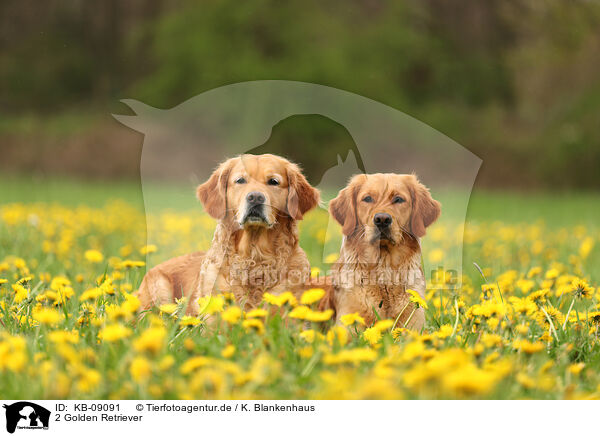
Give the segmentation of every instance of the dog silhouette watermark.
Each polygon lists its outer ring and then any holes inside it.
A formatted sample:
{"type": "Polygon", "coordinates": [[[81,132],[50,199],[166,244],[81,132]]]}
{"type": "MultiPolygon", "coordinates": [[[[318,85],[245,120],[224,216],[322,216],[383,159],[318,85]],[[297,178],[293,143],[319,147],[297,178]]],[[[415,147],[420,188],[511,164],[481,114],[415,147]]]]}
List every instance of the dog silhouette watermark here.
{"type": "MultiPolygon", "coordinates": [[[[268,80],[233,84],[208,91],[190,99],[171,109],[157,109],[134,100],[123,100],[136,115],[115,115],[116,119],[127,126],[144,134],[140,171],[148,228],[148,243],[156,243],[158,235],[153,233],[160,225],[155,221],[163,208],[163,196],[152,189],[158,179],[175,178],[189,186],[189,190],[181,193],[192,205],[195,186],[208,179],[214,168],[228,158],[250,152],[268,141],[276,125],[292,116],[305,115],[322,115],[344,127],[354,142],[354,150],[340,150],[337,161],[322,173],[318,185],[323,197],[323,208],[344,187],[351,176],[360,173],[384,173],[417,174],[435,196],[440,192],[451,190],[450,205],[446,199],[442,210],[452,210],[451,216],[443,212],[437,225],[447,225],[459,229],[447,237],[461,239],[470,194],[482,160],[451,139],[429,126],[398,110],[358,95],[326,86],[301,82],[268,80]]],[[[439,286],[459,287],[462,275],[462,244],[445,244],[445,257],[437,260],[423,259],[425,277],[438,277],[440,269],[451,272],[452,280],[439,286]]],[[[341,235],[338,224],[330,218],[320,231],[323,237],[319,238],[321,259],[325,264],[329,254],[339,252],[341,235]]],[[[147,256],[147,266],[152,268],[154,259],[147,256]]],[[[425,248],[432,243],[426,237],[422,242],[425,248]]]]}

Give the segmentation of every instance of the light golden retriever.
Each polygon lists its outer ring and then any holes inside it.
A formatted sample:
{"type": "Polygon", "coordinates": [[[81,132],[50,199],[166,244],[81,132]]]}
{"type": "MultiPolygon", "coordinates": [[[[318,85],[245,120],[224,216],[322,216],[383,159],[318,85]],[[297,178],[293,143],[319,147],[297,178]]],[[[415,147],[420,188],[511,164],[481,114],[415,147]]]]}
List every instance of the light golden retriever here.
{"type": "Polygon", "coordinates": [[[205,253],[198,252],[171,259],[149,270],[143,280],[137,294],[140,299],[142,310],[186,296],[188,303],[187,314],[196,315],[201,311],[197,299],[221,291],[232,292],[237,302],[246,310],[256,307],[262,300],[264,292],[277,294],[287,290],[301,292],[310,275],[309,263],[306,255],[299,245],[297,221],[320,202],[319,191],[309,184],[298,166],[279,156],[265,154],[261,155],[244,155],[227,160],[218,167],[207,181],[197,188],[197,196],[204,206],[206,212],[218,221],[210,249],[205,253]]]}
{"type": "Polygon", "coordinates": [[[330,214],[342,227],[344,237],[339,258],[332,270],[332,290],[329,294],[329,304],[336,310],[336,323],[340,324],[340,318],[346,314],[359,313],[370,326],[376,319],[375,310],[382,319],[395,319],[401,314],[398,325],[420,330],[424,325],[425,317],[423,308],[415,309],[405,290],[411,289],[424,296],[426,284],[421,262],[420,238],[425,235],[427,227],[437,219],[441,210],[440,203],[432,198],[427,188],[413,175],[387,174],[362,174],[353,177],[347,186],[329,203],[330,214]]]}

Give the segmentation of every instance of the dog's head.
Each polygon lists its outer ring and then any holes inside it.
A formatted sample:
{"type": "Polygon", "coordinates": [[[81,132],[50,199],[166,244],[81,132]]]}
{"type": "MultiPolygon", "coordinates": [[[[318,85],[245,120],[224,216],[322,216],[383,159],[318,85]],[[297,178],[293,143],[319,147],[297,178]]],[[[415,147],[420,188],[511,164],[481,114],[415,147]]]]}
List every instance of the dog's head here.
{"type": "Polygon", "coordinates": [[[409,235],[419,238],[425,235],[427,227],[433,223],[439,216],[441,210],[440,203],[432,198],[427,188],[413,175],[387,174],[362,174],[353,177],[345,188],[330,203],[329,209],[331,214],[341,226],[345,237],[362,238],[364,242],[381,245],[395,245],[409,235]]]}
{"type": "Polygon", "coordinates": [[[316,206],[320,199],[319,191],[309,184],[297,165],[281,157],[269,154],[261,155],[244,155],[229,159],[221,164],[206,182],[197,188],[197,196],[211,216],[217,219],[229,218],[243,229],[256,226],[270,228],[280,219],[289,218],[296,220],[302,219],[303,214],[316,206]]]}

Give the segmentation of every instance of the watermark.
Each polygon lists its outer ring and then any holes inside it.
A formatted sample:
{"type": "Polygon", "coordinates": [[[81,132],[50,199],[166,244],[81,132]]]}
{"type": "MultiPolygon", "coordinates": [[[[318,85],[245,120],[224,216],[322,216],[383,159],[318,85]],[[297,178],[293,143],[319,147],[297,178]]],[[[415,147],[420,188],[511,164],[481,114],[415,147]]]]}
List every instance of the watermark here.
{"type": "MultiPolygon", "coordinates": [[[[351,148],[338,151],[336,161],[329,162],[322,174],[313,180],[313,185],[320,189],[323,202],[318,206],[327,211],[330,202],[346,185],[353,175],[378,173],[413,174],[429,188],[433,198],[442,200],[441,215],[435,226],[444,226],[454,229],[445,237],[461,243],[447,243],[443,240],[415,237],[419,251],[444,247],[444,259],[432,261],[428,256],[423,259],[423,277],[436,278],[439,269],[452,272],[452,281],[429,280],[428,286],[459,288],[462,274],[462,235],[469,198],[481,161],[477,156],[433,128],[398,110],[361,96],[337,89],[316,84],[288,81],[255,81],[234,84],[211,90],[188,100],[171,109],[157,109],[133,100],[123,100],[135,112],[135,116],[115,115],[116,120],[144,134],[144,140],[140,168],[148,228],[148,243],[155,243],[166,236],[156,234],[160,212],[164,207],[164,195],[154,189],[164,179],[176,178],[189,187],[180,193],[193,206],[196,186],[208,180],[217,166],[231,157],[260,153],[278,124],[291,116],[318,115],[326,117],[345,128],[354,142],[351,148]]],[[[278,203],[269,197],[267,185],[259,194],[266,194],[265,206],[256,207],[250,202],[240,202],[237,209],[227,206],[238,225],[243,226],[250,220],[271,226],[279,215],[287,213],[287,203],[278,203]]],[[[318,231],[319,254],[321,263],[332,265],[344,241],[340,223],[330,216],[318,231]]],[[[271,283],[283,269],[275,265],[272,271],[229,271],[244,282],[271,283]]],[[[385,271],[386,267],[374,273],[394,283],[409,283],[411,271],[385,271]]],[[[303,155],[295,144],[293,149],[283,150],[283,155],[303,155]]],[[[243,183],[255,182],[246,170],[243,183]]],[[[153,257],[147,257],[148,268],[153,266],[153,257]]],[[[382,278],[366,278],[370,282],[381,282],[382,278]]],[[[362,278],[347,278],[352,282],[366,280],[362,278]]],[[[297,277],[307,277],[305,271],[297,277]]],[[[398,244],[407,242],[400,237],[398,244]]],[[[282,179],[272,183],[286,183],[282,179]]]]}

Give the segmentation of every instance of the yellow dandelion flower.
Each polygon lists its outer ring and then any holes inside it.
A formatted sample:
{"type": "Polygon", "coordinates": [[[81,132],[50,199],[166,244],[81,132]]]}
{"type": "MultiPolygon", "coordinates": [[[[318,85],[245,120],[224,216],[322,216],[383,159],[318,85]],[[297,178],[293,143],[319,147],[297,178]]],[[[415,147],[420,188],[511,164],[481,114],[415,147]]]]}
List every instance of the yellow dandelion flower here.
{"type": "Polygon", "coordinates": [[[193,351],[196,347],[196,345],[192,338],[186,338],[184,341],[184,346],[187,351],[193,351]]]}
{"type": "Polygon", "coordinates": [[[290,292],[285,292],[277,296],[266,292],[263,296],[263,300],[269,304],[274,305],[280,307],[285,304],[290,304],[288,305],[294,306],[298,303],[294,295],[290,292]]]}
{"type": "Polygon", "coordinates": [[[325,255],[324,262],[328,264],[329,264],[333,263],[337,261],[339,257],[339,253],[331,253],[326,256],[325,255]]]}
{"type": "Polygon", "coordinates": [[[564,323],[565,319],[565,315],[561,311],[556,308],[552,306],[545,306],[544,309],[546,313],[542,310],[540,310],[535,314],[535,318],[537,322],[541,327],[546,329],[550,328],[550,323],[548,319],[549,318],[555,330],[558,330],[564,323]]]}
{"type": "Polygon", "coordinates": [[[123,293],[125,300],[121,305],[121,308],[125,311],[133,314],[134,313],[138,310],[141,304],[141,303],[139,299],[136,295],[125,293],[123,293]]]}
{"type": "Polygon", "coordinates": [[[528,298],[521,298],[512,296],[509,297],[509,301],[514,309],[516,313],[523,315],[530,315],[536,311],[537,307],[533,300],[528,298]]]}
{"type": "Polygon", "coordinates": [[[522,386],[527,389],[531,389],[535,387],[535,380],[527,375],[527,374],[522,373],[518,373],[516,377],[517,382],[522,386]]]}
{"type": "Polygon", "coordinates": [[[25,285],[29,283],[33,278],[34,277],[30,275],[21,278],[15,282],[19,285],[25,285]]]}
{"type": "Polygon", "coordinates": [[[524,324],[520,324],[515,327],[515,331],[521,335],[525,335],[529,333],[529,325],[524,324]]]}
{"type": "Polygon", "coordinates": [[[310,308],[306,306],[302,305],[296,307],[290,312],[288,316],[292,318],[301,319],[305,319],[307,315],[310,311],[310,308]]]}
{"type": "Polygon", "coordinates": [[[264,309],[253,309],[246,313],[246,318],[263,318],[267,316],[268,315],[268,311],[264,309]]]}
{"type": "Polygon", "coordinates": [[[48,339],[52,342],[58,344],[68,343],[73,344],[77,344],[79,341],[79,333],[75,330],[71,331],[53,331],[48,334],[48,339]]]}
{"type": "Polygon", "coordinates": [[[163,326],[157,326],[155,327],[150,327],[142,332],[138,338],[134,340],[133,345],[134,349],[139,352],[148,352],[156,354],[164,348],[167,331],[163,326]]]}
{"type": "Polygon", "coordinates": [[[428,308],[427,304],[423,298],[415,291],[410,289],[409,289],[405,291],[410,295],[409,300],[419,307],[422,307],[426,309],[428,308]]]}
{"type": "Polygon", "coordinates": [[[222,357],[227,359],[232,357],[234,354],[236,350],[236,348],[234,345],[230,344],[229,344],[221,351],[221,355],[222,357]]]}
{"type": "Polygon", "coordinates": [[[576,298],[581,299],[586,298],[584,299],[589,299],[593,297],[594,293],[594,288],[590,287],[586,281],[581,279],[574,279],[571,285],[571,291],[576,298]]]}
{"type": "Polygon", "coordinates": [[[394,320],[390,319],[383,319],[385,320],[380,320],[375,323],[373,327],[381,332],[383,332],[391,328],[394,324],[394,320]]]}
{"type": "Polygon", "coordinates": [[[20,270],[26,269],[27,267],[26,261],[23,259],[18,257],[14,259],[13,263],[16,268],[20,270]]]}
{"type": "Polygon", "coordinates": [[[128,337],[132,334],[132,330],[120,324],[111,324],[103,328],[98,334],[98,338],[103,341],[108,342],[112,342],[120,340],[128,337]]]}
{"type": "Polygon", "coordinates": [[[102,289],[98,288],[92,288],[85,291],[80,295],[79,300],[80,301],[82,302],[90,300],[95,300],[103,295],[102,289]]]}
{"type": "Polygon", "coordinates": [[[596,324],[600,324],[600,311],[593,311],[588,314],[588,318],[587,319],[596,324]]]}
{"type": "Polygon", "coordinates": [[[349,337],[348,331],[346,328],[339,326],[334,326],[327,332],[326,339],[327,341],[332,347],[336,341],[341,347],[347,344],[349,337]]]}
{"type": "Polygon", "coordinates": [[[310,276],[311,278],[315,278],[319,277],[321,273],[321,269],[317,267],[311,267],[310,272],[310,276]]]}
{"type": "Polygon", "coordinates": [[[115,304],[109,304],[105,306],[105,311],[108,316],[109,320],[114,321],[124,321],[132,317],[132,314],[122,309],[122,307],[115,304]]]}
{"type": "Polygon", "coordinates": [[[503,343],[502,337],[500,335],[496,334],[484,333],[481,337],[481,341],[482,343],[485,347],[490,348],[501,347],[503,343]]]}
{"type": "Polygon", "coordinates": [[[250,319],[248,319],[244,321],[243,321],[242,325],[246,330],[247,331],[255,331],[259,334],[263,334],[264,332],[264,325],[261,320],[254,318],[250,319]]]}
{"type": "Polygon", "coordinates": [[[187,315],[182,317],[179,323],[180,326],[185,327],[193,327],[198,325],[201,324],[202,320],[197,317],[187,315]]]}
{"type": "Polygon", "coordinates": [[[445,325],[440,326],[439,330],[434,334],[440,339],[444,339],[450,336],[454,330],[452,326],[448,324],[443,324],[445,325]]]}
{"type": "Polygon", "coordinates": [[[543,342],[531,342],[527,340],[521,339],[513,341],[513,346],[514,348],[527,354],[531,354],[539,352],[544,350],[545,346],[543,342]]]}
{"type": "Polygon", "coordinates": [[[550,291],[550,290],[545,288],[543,289],[532,292],[526,298],[534,303],[539,306],[542,305],[546,303],[546,298],[550,291]]]}
{"type": "Polygon", "coordinates": [[[577,375],[581,373],[585,366],[585,363],[579,362],[581,363],[576,363],[569,365],[569,367],[567,369],[568,372],[572,374],[577,375]]]}
{"type": "Polygon", "coordinates": [[[38,309],[33,309],[32,316],[34,320],[43,325],[53,325],[57,324],[63,320],[64,315],[59,312],[55,309],[47,308],[42,308],[38,309]]]}
{"type": "Polygon", "coordinates": [[[166,371],[170,369],[175,363],[175,358],[171,355],[165,355],[158,363],[158,369],[161,371],[166,371]]]}
{"type": "Polygon", "coordinates": [[[218,295],[214,296],[210,295],[203,297],[199,298],[198,303],[200,307],[200,313],[205,314],[212,314],[222,312],[224,308],[225,300],[222,295],[218,295]]]}
{"type": "Polygon", "coordinates": [[[152,373],[152,366],[150,362],[146,358],[137,356],[133,359],[131,363],[129,368],[130,374],[134,381],[139,382],[146,382],[150,377],[152,373]]]}
{"type": "Polygon", "coordinates": [[[381,331],[375,327],[366,328],[362,335],[364,339],[372,345],[376,344],[381,340],[382,336],[381,331]]]}
{"type": "Polygon", "coordinates": [[[478,368],[472,364],[468,364],[445,374],[442,381],[444,388],[458,395],[472,395],[488,393],[494,388],[498,380],[498,376],[492,372],[483,370],[478,368]]]}
{"type": "Polygon", "coordinates": [[[535,286],[535,282],[532,280],[519,279],[521,280],[517,280],[516,285],[520,288],[522,292],[526,294],[530,292],[533,287],[535,286]]]}
{"type": "Polygon", "coordinates": [[[228,308],[223,312],[222,311],[221,317],[223,320],[230,324],[237,324],[239,321],[241,317],[242,313],[241,309],[237,306],[232,306],[228,308]]]}
{"type": "Polygon", "coordinates": [[[79,378],[77,382],[77,387],[80,391],[85,392],[89,392],[93,390],[100,384],[101,378],[101,374],[96,370],[85,368],[80,372],[79,378]]]}
{"type": "Polygon", "coordinates": [[[148,254],[157,252],[158,249],[156,245],[152,244],[148,244],[150,245],[146,245],[140,248],[140,254],[142,255],[146,255],[148,254]]]}
{"type": "Polygon", "coordinates": [[[301,358],[306,359],[307,359],[313,356],[314,352],[313,348],[310,346],[306,346],[298,349],[298,354],[301,358]]]}
{"type": "Polygon", "coordinates": [[[323,335],[319,332],[316,332],[316,331],[312,329],[302,331],[299,335],[299,337],[309,343],[313,343],[316,339],[323,339],[323,335]]]}
{"type": "Polygon", "coordinates": [[[552,268],[548,270],[547,269],[545,276],[545,278],[551,280],[555,279],[559,276],[560,272],[557,268],[552,268]]]}
{"type": "Polygon", "coordinates": [[[174,303],[168,303],[159,306],[159,310],[163,313],[170,315],[174,314],[177,310],[178,309],[178,305],[174,303]]]}
{"type": "Polygon", "coordinates": [[[302,294],[300,302],[304,305],[310,305],[322,299],[325,294],[325,290],[321,288],[312,288],[307,290],[302,294]]]}
{"type": "Polygon", "coordinates": [[[434,249],[429,252],[429,262],[432,263],[438,263],[442,261],[445,255],[444,251],[440,249],[434,249]]]}
{"type": "Polygon", "coordinates": [[[91,263],[99,263],[103,261],[104,257],[102,253],[100,251],[91,249],[86,251],[85,250],[84,256],[87,261],[91,263]]]}
{"type": "Polygon", "coordinates": [[[1,341],[0,342],[0,371],[7,369],[14,372],[21,372],[25,367],[28,361],[28,357],[26,353],[26,343],[23,337],[5,334],[0,336],[1,341]]]}
{"type": "Polygon", "coordinates": [[[315,311],[309,310],[304,319],[308,321],[315,322],[321,322],[328,321],[333,316],[334,312],[332,309],[328,309],[324,311],[315,311]]]}
{"type": "Polygon", "coordinates": [[[594,246],[594,239],[591,237],[586,237],[582,242],[579,248],[579,255],[582,259],[586,259],[594,246]]]}
{"type": "Polygon", "coordinates": [[[130,245],[124,245],[126,246],[122,246],[119,250],[119,255],[124,258],[125,258],[131,255],[133,251],[133,247],[130,245]]]}
{"type": "Polygon", "coordinates": [[[22,302],[28,298],[29,294],[29,290],[24,287],[20,284],[13,284],[12,288],[15,294],[14,301],[14,302],[18,304],[22,302]]]}
{"type": "Polygon", "coordinates": [[[528,278],[532,278],[540,275],[542,272],[543,271],[541,267],[533,267],[528,271],[527,276],[528,278]]]}
{"type": "Polygon", "coordinates": [[[340,319],[343,325],[348,326],[357,323],[364,325],[365,325],[365,321],[364,318],[357,313],[351,313],[353,314],[349,314],[341,316],[340,319]]]}
{"type": "Polygon", "coordinates": [[[128,260],[124,260],[117,265],[118,269],[125,269],[140,268],[145,266],[146,265],[144,261],[138,261],[127,259],[128,260]]]}

